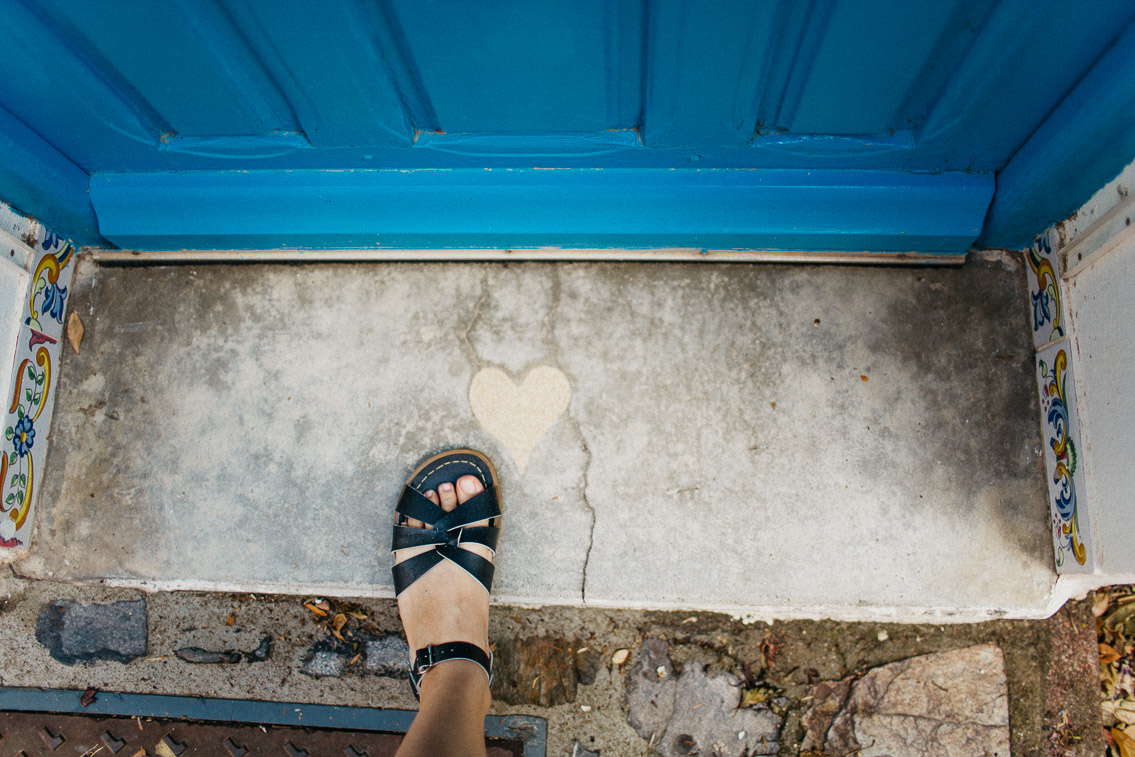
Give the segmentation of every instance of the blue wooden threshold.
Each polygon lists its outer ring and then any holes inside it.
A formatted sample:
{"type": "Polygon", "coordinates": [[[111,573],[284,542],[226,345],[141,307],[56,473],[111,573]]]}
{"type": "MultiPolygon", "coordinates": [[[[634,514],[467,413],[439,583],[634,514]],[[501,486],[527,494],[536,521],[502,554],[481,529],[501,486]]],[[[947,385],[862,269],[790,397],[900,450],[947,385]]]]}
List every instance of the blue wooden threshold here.
{"type": "Polygon", "coordinates": [[[865,171],[622,168],[612,169],[501,169],[463,168],[331,171],[208,171],[94,174],[89,188],[102,236],[120,248],[144,250],[196,249],[351,248],[492,248],[554,246],[582,248],[683,248],[903,252],[963,255],[977,236],[995,187],[990,174],[865,171]]]}

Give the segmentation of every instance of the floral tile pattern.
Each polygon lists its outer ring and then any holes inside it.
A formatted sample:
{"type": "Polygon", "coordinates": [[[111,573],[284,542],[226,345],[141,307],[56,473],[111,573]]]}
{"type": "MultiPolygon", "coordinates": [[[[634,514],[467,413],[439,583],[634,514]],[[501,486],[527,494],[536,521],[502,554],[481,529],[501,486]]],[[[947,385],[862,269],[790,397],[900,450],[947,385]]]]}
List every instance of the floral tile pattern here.
{"type": "Polygon", "coordinates": [[[1036,358],[1038,387],[1040,391],[1043,437],[1051,514],[1051,524],[1057,569],[1061,573],[1093,572],[1094,568],[1087,509],[1084,505],[1085,489],[1080,464],[1080,431],[1076,409],[1073,372],[1069,357],[1068,340],[1062,339],[1038,351],[1036,358]]]}
{"type": "Polygon", "coordinates": [[[1059,258],[1055,251],[1059,245],[1057,231],[1053,228],[1041,234],[1026,251],[1034,344],[1038,350],[1046,345],[1067,335],[1061,287],[1062,283],[1059,258]]]}
{"type": "Polygon", "coordinates": [[[12,396],[3,398],[5,415],[3,422],[4,434],[0,457],[0,559],[12,559],[27,550],[37,489],[42,480],[47,432],[50,423],[52,402],[68,296],[76,251],[72,243],[32,220],[23,217],[0,204],[0,226],[5,234],[12,232],[33,249],[34,255],[28,264],[32,275],[12,370],[12,396]]]}
{"type": "Polygon", "coordinates": [[[1040,395],[1041,424],[1049,492],[1050,524],[1058,573],[1092,573],[1095,568],[1084,482],[1080,462],[1080,427],[1074,390],[1075,386],[1060,258],[1061,236],[1055,226],[1040,234],[1025,253],[1029,288],[1030,321],[1033,329],[1038,387],[1040,395]]]}

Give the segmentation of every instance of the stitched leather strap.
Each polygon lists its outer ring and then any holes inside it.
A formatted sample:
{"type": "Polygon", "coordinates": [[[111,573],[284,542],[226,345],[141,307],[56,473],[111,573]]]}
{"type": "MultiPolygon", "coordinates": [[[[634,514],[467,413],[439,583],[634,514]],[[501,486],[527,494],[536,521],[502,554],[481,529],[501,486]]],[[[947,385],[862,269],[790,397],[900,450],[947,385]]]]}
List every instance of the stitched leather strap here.
{"type": "Polygon", "coordinates": [[[478,580],[487,592],[491,591],[491,586],[495,570],[493,563],[473,552],[447,543],[394,565],[392,571],[397,596],[423,575],[443,560],[450,560],[478,580]]]}
{"type": "Polygon", "coordinates": [[[433,546],[434,549],[394,565],[392,570],[396,597],[444,559],[456,564],[478,580],[486,590],[490,591],[495,570],[492,563],[474,552],[462,548],[460,544],[473,543],[483,545],[495,552],[500,529],[495,526],[470,526],[469,524],[493,519],[501,515],[496,488],[491,486],[447,513],[409,485],[404,488],[395,511],[401,516],[422,521],[432,528],[413,528],[399,524],[394,525],[391,551],[395,552],[416,547],[433,546]]]}
{"type": "Polygon", "coordinates": [[[485,671],[491,686],[492,680],[492,657],[476,645],[466,642],[450,642],[437,645],[433,645],[417,650],[414,662],[410,669],[410,680],[412,689],[416,698],[420,698],[420,682],[426,671],[440,663],[450,660],[465,659],[477,663],[485,671]]]}

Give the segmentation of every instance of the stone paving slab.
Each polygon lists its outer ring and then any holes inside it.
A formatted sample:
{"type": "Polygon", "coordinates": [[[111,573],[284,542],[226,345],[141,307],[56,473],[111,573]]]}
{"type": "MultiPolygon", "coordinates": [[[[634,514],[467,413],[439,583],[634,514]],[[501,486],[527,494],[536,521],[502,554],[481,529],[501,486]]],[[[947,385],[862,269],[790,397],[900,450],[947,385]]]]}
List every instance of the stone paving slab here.
{"type": "Polygon", "coordinates": [[[1053,575],[1023,273],[1014,258],[999,257],[944,269],[668,264],[409,264],[84,267],[76,279],[73,305],[87,328],[81,353],[64,357],[45,485],[31,554],[15,566],[23,576],[158,587],[388,596],[390,507],[410,467],[425,453],[454,445],[471,445],[493,456],[503,481],[506,518],[495,595],[508,603],[724,610],[749,615],[974,619],[994,615],[1041,616],[1051,611],[1053,575]]]}
{"type": "Polygon", "coordinates": [[[869,670],[860,678],[852,676],[840,682],[820,684],[802,721],[808,730],[801,747],[806,752],[841,755],[861,754],[865,757],[916,757],[927,754],[955,757],[1010,754],[1008,691],[1002,650],[994,643],[907,659],[869,670]]]}

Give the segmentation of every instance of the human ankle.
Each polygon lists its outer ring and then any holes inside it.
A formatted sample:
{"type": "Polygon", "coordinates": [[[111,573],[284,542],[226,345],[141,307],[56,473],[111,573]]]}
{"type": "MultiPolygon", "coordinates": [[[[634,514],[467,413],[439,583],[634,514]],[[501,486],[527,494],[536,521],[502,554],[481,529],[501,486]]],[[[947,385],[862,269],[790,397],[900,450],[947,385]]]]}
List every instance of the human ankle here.
{"type": "Polygon", "coordinates": [[[475,707],[487,714],[491,701],[491,696],[488,676],[480,665],[469,660],[455,659],[443,662],[426,671],[421,682],[421,702],[424,707],[429,700],[444,698],[449,701],[460,701],[471,707],[475,707]]]}

